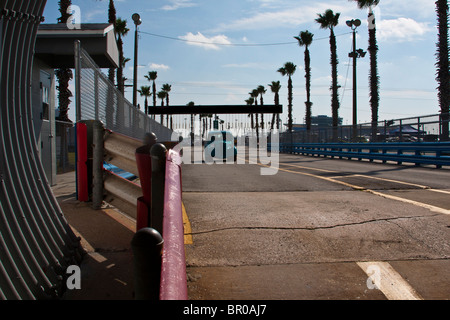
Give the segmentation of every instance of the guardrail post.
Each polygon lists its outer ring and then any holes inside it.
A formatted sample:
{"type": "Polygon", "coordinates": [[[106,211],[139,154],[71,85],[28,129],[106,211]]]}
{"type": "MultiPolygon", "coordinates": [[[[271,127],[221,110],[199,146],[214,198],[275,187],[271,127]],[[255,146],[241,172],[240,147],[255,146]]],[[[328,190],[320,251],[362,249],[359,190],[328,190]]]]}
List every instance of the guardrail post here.
{"type": "Polygon", "coordinates": [[[134,269],[134,291],[136,300],[150,300],[155,301],[159,300],[160,286],[161,261],[162,251],[164,241],[160,233],[156,230],[152,228],[142,228],[134,236],[131,243],[133,253],[134,269]]]}
{"type": "Polygon", "coordinates": [[[165,180],[165,175],[166,157],[167,149],[162,143],[158,143],[153,145],[150,151],[151,159],[152,171],[151,194],[151,202],[150,225],[153,228],[162,233],[163,220],[164,202],[165,180]]]}
{"type": "Polygon", "coordinates": [[[93,163],[92,167],[93,172],[92,207],[96,210],[100,209],[103,201],[103,185],[104,181],[103,176],[104,145],[104,127],[101,121],[96,121],[93,125],[93,163]]]}

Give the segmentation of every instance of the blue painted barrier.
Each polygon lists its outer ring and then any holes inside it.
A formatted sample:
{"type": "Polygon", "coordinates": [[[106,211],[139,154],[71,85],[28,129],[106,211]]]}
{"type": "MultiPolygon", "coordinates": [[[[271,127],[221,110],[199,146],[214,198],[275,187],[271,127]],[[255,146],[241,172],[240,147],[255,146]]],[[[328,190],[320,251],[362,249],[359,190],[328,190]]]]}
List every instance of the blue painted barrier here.
{"type": "MultiPolygon", "coordinates": [[[[367,159],[371,161],[376,160],[381,160],[384,164],[388,161],[398,162],[396,164],[409,163],[413,163],[418,166],[422,164],[430,165],[434,165],[438,168],[445,166],[450,166],[450,142],[426,143],[418,143],[322,143],[324,144],[316,143],[292,143],[280,143],[280,153],[287,153],[304,155],[337,157],[341,159],[359,159],[357,160],[367,159]]],[[[269,151],[271,146],[269,145],[269,151]]]]}

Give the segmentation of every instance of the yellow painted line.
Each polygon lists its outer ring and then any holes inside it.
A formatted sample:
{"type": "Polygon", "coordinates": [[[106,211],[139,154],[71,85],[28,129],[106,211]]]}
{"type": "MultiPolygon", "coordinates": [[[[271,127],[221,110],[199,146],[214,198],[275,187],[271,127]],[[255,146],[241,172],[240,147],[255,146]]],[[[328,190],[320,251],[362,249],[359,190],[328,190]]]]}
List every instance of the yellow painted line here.
{"type": "MultiPolygon", "coordinates": [[[[319,176],[310,173],[295,171],[280,168],[277,170],[291,173],[298,174],[312,177],[316,178],[335,183],[340,184],[347,186],[356,190],[364,190],[364,188],[347,183],[342,181],[334,180],[331,178],[319,176]]],[[[253,161],[245,160],[247,162],[266,167],[270,168],[270,166],[261,164],[253,161]]]]}
{"type": "Polygon", "coordinates": [[[424,300],[409,283],[387,262],[382,262],[376,261],[374,262],[357,262],[357,264],[368,276],[367,285],[369,289],[378,289],[390,300],[424,300]]]}
{"type": "Polygon", "coordinates": [[[417,184],[411,183],[395,180],[378,177],[368,176],[367,175],[355,174],[354,177],[360,177],[372,179],[389,182],[400,184],[408,185],[416,187],[422,189],[430,189],[430,187],[417,184]]]}
{"type": "MultiPolygon", "coordinates": [[[[389,199],[411,204],[417,206],[427,209],[431,211],[443,214],[450,214],[450,210],[415,201],[391,195],[386,194],[369,189],[358,186],[331,178],[319,176],[313,174],[283,169],[278,169],[281,171],[297,174],[309,176],[313,177],[327,181],[344,185],[356,190],[364,191],[379,196],[389,199]]],[[[260,166],[270,167],[269,166],[261,164],[255,162],[251,162],[260,166]]],[[[250,163],[247,159],[246,161],[250,163]]]]}
{"type": "Polygon", "coordinates": [[[136,219],[132,218],[113,209],[102,209],[103,212],[111,218],[113,219],[126,228],[135,233],[136,231],[136,219]]]}
{"type": "Polygon", "coordinates": [[[185,245],[189,245],[193,244],[193,241],[191,225],[183,202],[182,203],[182,212],[183,216],[184,234],[184,241],[185,245]]]}
{"type": "Polygon", "coordinates": [[[331,173],[339,173],[338,171],[334,171],[330,170],[316,168],[308,167],[297,165],[289,164],[280,162],[280,165],[291,166],[291,167],[295,167],[303,169],[306,169],[314,171],[324,172],[331,173]]]}

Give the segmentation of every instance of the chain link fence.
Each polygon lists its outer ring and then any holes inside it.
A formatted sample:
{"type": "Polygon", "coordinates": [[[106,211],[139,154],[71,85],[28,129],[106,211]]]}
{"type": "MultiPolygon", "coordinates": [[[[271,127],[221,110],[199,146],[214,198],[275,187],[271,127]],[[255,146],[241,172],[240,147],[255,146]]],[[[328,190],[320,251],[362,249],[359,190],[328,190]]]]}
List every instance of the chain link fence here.
{"type": "Polygon", "coordinates": [[[280,138],[280,143],[346,143],[355,142],[359,143],[376,142],[430,142],[449,141],[448,131],[445,135],[443,128],[447,125],[448,127],[449,118],[448,114],[435,114],[416,117],[379,121],[374,127],[371,123],[358,124],[355,129],[352,125],[340,126],[336,128],[328,127],[314,127],[308,132],[305,127],[291,133],[287,132],[283,133],[280,138]]]}
{"type": "Polygon", "coordinates": [[[159,141],[171,141],[172,131],[157,122],[141,111],[136,108],[122,95],[102,72],[85,50],[81,49],[80,57],[81,61],[81,68],[80,72],[81,78],[80,82],[81,120],[99,120],[104,124],[105,128],[130,137],[138,139],[142,139],[147,132],[152,132],[156,134],[159,141]]]}

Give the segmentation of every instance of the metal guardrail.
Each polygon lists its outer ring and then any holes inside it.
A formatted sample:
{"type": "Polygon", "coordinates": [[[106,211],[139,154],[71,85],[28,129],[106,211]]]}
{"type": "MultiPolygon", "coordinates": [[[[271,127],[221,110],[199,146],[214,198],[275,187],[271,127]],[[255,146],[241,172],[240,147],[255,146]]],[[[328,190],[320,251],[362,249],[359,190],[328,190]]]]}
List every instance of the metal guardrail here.
{"type": "Polygon", "coordinates": [[[78,239],[69,226],[53,194],[40,161],[33,130],[30,86],[34,47],[38,26],[43,19],[42,15],[46,1],[42,0],[27,1],[19,0],[0,1],[0,180],[0,299],[51,299],[58,298],[65,292],[67,275],[66,271],[69,266],[80,262],[83,252],[78,239]]]}
{"type": "Polygon", "coordinates": [[[187,299],[187,286],[184,244],[184,229],[182,213],[181,166],[181,159],[178,153],[169,149],[174,147],[178,142],[169,142],[146,145],[135,139],[104,129],[101,121],[88,121],[87,125],[92,137],[92,152],[85,152],[92,155],[92,177],[88,177],[87,185],[92,185],[92,201],[94,209],[100,209],[103,201],[113,205],[123,212],[136,219],[138,231],[134,237],[132,243],[134,257],[135,283],[135,293],[136,299],[154,300],[180,300],[187,299]],[[103,160],[140,177],[141,186],[104,169],[103,160]]]}
{"type": "Polygon", "coordinates": [[[311,143],[303,144],[295,144],[280,143],[280,153],[287,153],[317,156],[326,156],[342,158],[363,160],[361,159],[367,159],[371,161],[376,160],[381,160],[384,164],[388,161],[398,162],[396,164],[409,163],[413,163],[416,165],[434,165],[438,168],[445,166],[450,166],[450,142],[442,142],[438,143],[335,143],[315,144],[311,143]]]}

